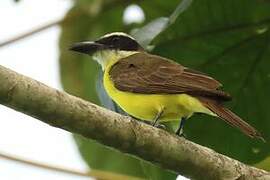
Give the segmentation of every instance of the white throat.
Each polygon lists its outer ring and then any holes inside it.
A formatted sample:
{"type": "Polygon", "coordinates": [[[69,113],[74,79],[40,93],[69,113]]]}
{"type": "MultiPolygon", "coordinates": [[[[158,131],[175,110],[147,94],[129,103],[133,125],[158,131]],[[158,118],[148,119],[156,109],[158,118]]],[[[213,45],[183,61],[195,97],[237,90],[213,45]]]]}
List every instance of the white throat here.
{"type": "Polygon", "coordinates": [[[136,53],[138,53],[138,51],[132,51],[114,50],[101,50],[103,51],[99,51],[93,54],[93,59],[99,63],[102,67],[103,72],[104,71],[108,65],[111,65],[115,63],[119,60],[123,58],[127,57],[136,53]]]}

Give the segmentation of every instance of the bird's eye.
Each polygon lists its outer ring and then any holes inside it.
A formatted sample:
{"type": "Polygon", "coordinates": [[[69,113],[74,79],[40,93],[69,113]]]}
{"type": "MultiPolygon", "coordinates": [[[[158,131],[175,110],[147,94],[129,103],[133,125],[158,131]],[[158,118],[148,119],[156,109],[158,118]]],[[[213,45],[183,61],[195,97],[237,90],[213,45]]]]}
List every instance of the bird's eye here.
{"type": "Polygon", "coordinates": [[[112,40],[113,45],[114,44],[118,42],[120,38],[116,36],[117,37],[113,37],[112,40]]]}

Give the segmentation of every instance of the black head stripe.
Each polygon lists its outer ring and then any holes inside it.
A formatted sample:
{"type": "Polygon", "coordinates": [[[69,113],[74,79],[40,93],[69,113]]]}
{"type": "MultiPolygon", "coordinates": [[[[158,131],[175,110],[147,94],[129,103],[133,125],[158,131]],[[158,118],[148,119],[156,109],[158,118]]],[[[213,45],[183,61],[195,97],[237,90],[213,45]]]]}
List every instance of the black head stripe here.
{"type": "Polygon", "coordinates": [[[133,39],[127,36],[121,35],[111,35],[113,36],[105,37],[103,38],[96,41],[96,42],[107,46],[107,48],[112,49],[124,50],[129,51],[135,51],[142,50],[142,47],[133,39]]]}

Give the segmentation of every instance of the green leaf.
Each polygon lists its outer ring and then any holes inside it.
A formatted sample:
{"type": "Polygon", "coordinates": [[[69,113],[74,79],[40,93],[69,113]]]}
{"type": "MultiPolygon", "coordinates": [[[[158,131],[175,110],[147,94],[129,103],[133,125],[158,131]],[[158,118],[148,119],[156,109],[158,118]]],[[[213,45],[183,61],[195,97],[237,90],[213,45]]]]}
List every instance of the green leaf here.
{"type": "Polygon", "coordinates": [[[159,17],[153,20],[149,23],[142,27],[138,29],[133,30],[131,33],[134,38],[139,42],[142,47],[147,48],[147,46],[151,43],[153,39],[157,36],[172,24],[175,22],[179,15],[185,11],[190,5],[192,2],[192,0],[182,0],[181,3],[178,4],[176,8],[173,12],[169,17],[159,17]]]}
{"type": "Polygon", "coordinates": [[[161,17],[152,21],[143,27],[139,29],[134,29],[136,30],[131,32],[132,36],[139,42],[142,47],[147,48],[147,47],[154,38],[160,33],[167,28],[167,27],[169,23],[169,18],[165,17],[161,17]]]}
{"type": "Polygon", "coordinates": [[[95,88],[95,82],[93,79],[98,71],[98,66],[94,61],[89,61],[89,57],[80,55],[75,53],[71,53],[68,49],[74,42],[77,42],[87,38],[93,34],[86,33],[81,33],[80,31],[82,28],[85,32],[89,32],[91,28],[91,24],[97,21],[79,7],[74,7],[66,16],[64,21],[61,25],[62,31],[59,44],[60,48],[60,59],[59,57],[60,64],[60,68],[61,78],[62,84],[65,90],[71,94],[82,97],[95,103],[100,103],[96,93],[95,88]],[[87,21],[80,21],[83,19],[87,19],[87,21]],[[89,76],[89,72],[91,72],[92,76],[89,76]],[[89,83],[85,83],[86,80],[89,83]]]}
{"type": "MultiPolygon", "coordinates": [[[[109,10],[100,17],[94,16],[78,6],[75,6],[66,16],[64,23],[62,25],[62,32],[60,40],[60,50],[61,48],[60,63],[62,83],[65,90],[70,93],[95,103],[99,105],[100,101],[96,92],[96,80],[100,69],[96,62],[92,61],[90,57],[67,51],[68,48],[71,44],[88,39],[93,39],[105,33],[109,29],[115,30],[119,27],[122,27],[121,16],[121,11],[124,7],[115,7],[116,12],[109,10]],[[114,24],[108,25],[105,26],[104,21],[109,19],[114,19],[114,24]]],[[[75,139],[78,145],[81,154],[91,168],[112,171],[140,177],[144,177],[144,173],[141,168],[140,161],[117,151],[110,149],[91,140],[88,140],[79,136],[75,136],[75,139]]]]}
{"type": "MultiPolygon", "coordinates": [[[[150,36],[142,39],[148,44],[153,38],[157,37],[154,41],[155,48],[153,53],[173,59],[184,65],[207,73],[222,82],[225,90],[231,93],[234,97],[233,103],[227,104],[238,114],[263,133],[264,137],[269,141],[270,115],[268,108],[270,84],[269,68],[269,43],[270,3],[258,0],[223,0],[219,1],[207,0],[195,1],[168,29],[163,25],[168,22],[159,17],[169,17],[180,1],[148,0],[150,1],[137,1],[145,12],[146,24],[156,19],[155,27],[157,30],[150,36]]],[[[68,13],[62,26],[62,32],[60,42],[61,55],[60,60],[61,74],[63,86],[68,92],[99,104],[101,103],[115,111],[119,111],[113,103],[100,94],[96,94],[96,89],[101,90],[97,79],[100,72],[98,65],[87,56],[79,55],[67,51],[68,47],[75,42],[94,39],[108,32],[121,31],[129,32],[135,26],[124,26],[122,20],[123,11],[128,4],[128,1],[95,1],[79,0],[77,5],[68,13]]],[[[257,164],[263,167],[270,166],[267,160],[260,162],[269,156],[269,145],[248,138],[235,129],[228,126],[220,120],[204,115],[196,115],[186,123],[185,132],[188,139],[250,164],[257,164]]],[[[141,161],[82,137],[76,136],[75,139],[82,155],[90,167],[153,179],[174,179],[177,175],[141,161]]]]}
{"type": "Polygon", "coordinates": [[[270,78],[269,74],[270,60],[269,32],[270,18],[270,4],[266,2],[255,0],[245,1],[247,0],[223,0],[219,1],[209,0],[203,0],[199,1],[195,1],[187,11],[169,28],[158,37],[154,43],[156,46],[153,53],[158,54],[173,59],[182,64],[188,67],[205,72],[222,82],[224,86],[224,90],[230,92],[233,97],[233,101],[227,105],[236,113],[246,121],[261,131],[268,143],[264,143],[260,141],[251,139],[243,134],[239,131],[227,125],[222,121],[218,119],[204,115],[197,115],[193,117],[186,123],[185,130],[188,139],[211,148],[221,153],[237,159],[248,164],[254,164],[259,162],[268,157],[270,152],[269,146],[270,134],[270,111],[268,110],[270,99],[270,78]]]}
{"type": "Polygon", "coordinates": [[[267,171],[270,171],[270,165],[269,167],[270,161],[270,157],[267,157],[267,158],[260,162],[254,165],[259,168],[264,169],[267,171]]]}
{"type": "Polygon", "coordinates": [[[76,142],[79,148],[81,155],[91,168],[96,169],[124,174],[136,177],[140,177],[145,178],[145,174],[140,164],[140,160],[124,154],[116,150],[97,143],[95,141],[81,137],[82,136],[75,135],[77,136],[74,136],[76,142]]]}
{"type": "Polygon", "coordinates": [[[192,1],[193,0],[182,0],[171,15],[170,15],[169,19],[169,23],[170,25],[174,23],[177,19],[180,14],[182,13],[191,5],[192,1]]]}
{"type": "Polygon", "coordinates": [[[168,170],[165,170],[160,167],[158,167],[146,161],[143,161],[142,159],[141,164],[142,165],[145,175],[146,173],[147,179],[158,180],[165,180],[163,179],[169,180],[169,179],[173,180],[173,179],[175,180],[177,176],[176,174],[168,170]]]}

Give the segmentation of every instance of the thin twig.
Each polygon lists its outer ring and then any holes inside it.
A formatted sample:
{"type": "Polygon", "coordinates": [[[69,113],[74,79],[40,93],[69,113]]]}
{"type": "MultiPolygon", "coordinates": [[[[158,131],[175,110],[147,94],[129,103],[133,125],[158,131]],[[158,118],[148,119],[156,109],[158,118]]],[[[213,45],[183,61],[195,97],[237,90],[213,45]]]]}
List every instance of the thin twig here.
{"type": "Polygon", "coordinates": [[[13,161],[25,164],[31,166],[43,169],[59,172],[73,175],[87,177],[91,177],[104,180],[113,180],[122,179],[127,180],[129,179],[136,180],[134,179],[139,180],[139,178],[137,178],[129,176],[121,175],[109,172],[106,172],[98,170],[93,170],[93,169],[89,172],[84,172],[77,170],[70,169],[52,165],[50,165],[21,158],[17,157],[13,155],[8,154],[1,152],[0,153],[0,158],[6,159],[12,161],[13,161]]]}
{"type": "MultiPolygon", "coordinates": [[[[18,41],[35,34],[48,29],[54,26],[58,25],[63,22],[65,21],[66,23],[67,19],[59,19],[48,23],[32,29],[33,30],[28,31],[16,36],[2,42],[0,42],[0,48],[18,41]]],[[[110,9],[113,3],[114,7],[118,6],[119,5],[126,5],[130,3],[129,1],[119,0],[116,0],[112,1],[105,1],[104,4],[102,8],[104,8],[101,10],[106,11],[109,7],[110,9]]],[[[83,9],[82,8],[81,12],[77,13],[76,16],[80,15],[82,13],[83,9]]]]}
{"type": "Polygon", "coordinates": [[[35,34],[50,28],[56,25],[57,25],[62,22],[62,19],[58,20],[56,20],[45,24],[35,28],[33,30],[25,32],[21,34],[11,38],[3,42],[0,42],[0,48],[13,43],[18,41],[35,34]]]}

